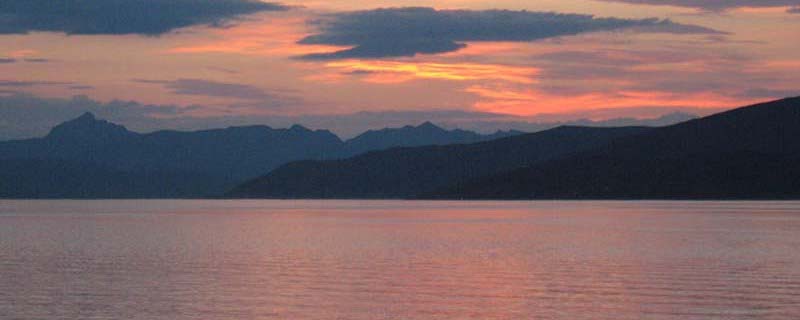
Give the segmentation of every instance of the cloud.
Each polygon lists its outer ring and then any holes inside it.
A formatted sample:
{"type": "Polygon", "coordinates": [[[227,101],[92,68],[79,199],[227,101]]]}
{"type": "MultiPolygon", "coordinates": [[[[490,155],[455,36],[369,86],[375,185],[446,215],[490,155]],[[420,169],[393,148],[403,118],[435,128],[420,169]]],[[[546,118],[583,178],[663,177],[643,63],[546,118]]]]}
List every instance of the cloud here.
{"type": "Polygon", "coordinates": [[[173,93],[181,95],[194,95],[216,97],[221,97],[234,98],[248,100],[256,100],[273,99],[277,96],[260,88],[248,85],[228,83],[217,82],[198,79],[179,79],[169,83],[165,86],[173,91],[173,93]]]}
{"type": "Polygon", "coordinates": [[[789,13],[796,14],[800,14],[800,6],[797,6],[795,7],[790,8],[786,11],[789,13]]]}
{"type": "Polygon", "coordinates": [[[4,87],[8,88],[9,87],[18,88],[40,86],[65,85],[73,84],[70,82],[66,82],[44,81],[27,81],[5,80],[0,80],[0,87],[4,87]]]}
{"type": "Polygon", "coordinates": [[[206,67],[206,69],[213,71],[214,71],[227,74],[239,74],[240,72],[236,70],[227,68],[211,66],[210,67],[206,67]]]}
{"type": "Polygon", "coordinates": [[[46,63],[51,61],[49,59],[39,58],[26,58],[22,59],[10,58],[0,58],[0,64],[9,64],[18,62],[23,61],[29,63],[46,63]]]}
{"type": "Polygon", "coordinates": [[[271,100],[279,98],[278,94],[273,93],[258,87],[248,85],[219,82],[197,79],[159,80],[133,79],[134,82],[149,84],[159,84],[170,90],[171,93],[179,95],[189,95],[213,97],[242,99],[243,100],[271,100]]]}
{"type": "Polygon", "coordinates": [[[93,89],[93,87],[73,82],[47,81],[32,81],[10,80],[0,80],[0,94],[5,96],[23,94],[25,92],[38,87],[61,87],[72,90],[82,90],[93,89]]]}
{"type": "Polygon", "coordinates": [[[1,0],[0,5],[0,34],[18,34],[32,32],[60,32],[68,34],[94,35],[101,34],[121,35],[126,34],[157,35],[163,34],[179,28],[195,25],[208,25],[219,26],[239,16],[264,11],[285,10],[289,8],[279,4],[262,2],[257,0],[57,0],[1,0]]]}
{"type": "Polygon", "coordinates": [[[762,8],[777,7],[785,7],[789,6],[794,7],[800,5],[800,1],[796,0],[600,0],[610,2],[622,2],[634,4],[661,5],[693,8],[704,11],[711,12],[719,12],[742,7],[758,7],[762,8]]]}
{"type": "Polygon", "coordinates": [[[85,85],[72,85],[67,87],[72,90],[90,90],[95,88],[93,86],[85,85]]]}
{"type": "Polygon", "coordinates": [[[652,19],[639,19],[599,18],[589,15],[542,12],[495,10],[476,11],[464,10],[438,10],[430,8],[391,8],[330,14],[313,23],[320,31],[300,40],[299,44],[318,45],[352,46],[352,48],[334,52],[309,54],[300,57],[313,60],[330,59],[398,57],[440,53],[456,51],[467,46],[464,42],[491,41],[524,42],[596,31],[606,31],[638,28],[642,32],[710,34],[720,34],[721,32],[700,26],[680,24],[668,20],[652,19]]]}
{"type": "Polygon", "coordinates": [[[304,103],[301,98],[286,93],[285,91],[264,89],[259,87],[249,85],[233,83],[219,82],[201,79],[154,80],[148,79],[132,79],[133,82],[148,84],[159,85],[166,89],[171,93],[176,95],[197,96],[235,100],[230,104],[225,106],[230,109],[246,108],[253,109],[267,109],[274,110],[283,108],[292,105],[300,105],[304,103]]]}
{"type": "MultiPolygon", "coordinates": [[[[704,61],[715,58],[723,53],[717,53],[711,54],[701,51],[689,51],[682,47],[678,48],[670,48],[664,45],[664,48],[654,49],[633,49],[635,48],[621,49],[608,48],[602,49],[584,49],[580,50],[576,49],[550,52],[536,55],[531,58],[537,61],[544,61],[553,63],[562,66],[567,64],[572,65],[589,66],[593,67],[602,66],[629,67],[652,64],[657,63],[661,64],[670,63],[686,63],[691,62],[704,61]]],[[[739,57],[729,54],[731,59],[739,57]]]]}
{"type": "Polygon", "coordinates": [[[34,63],[46,63],[51,61],[49,59],[41,58],[25,58],[24,60],[25,62],[34,63]]]}
{"type": "Polygon", "coordinates": [[[142,79],[131,79],[132,82],[147,84],[154,84],[165,85],[170,83],[173,81],[167,80],[162,80],[142,79]]]}

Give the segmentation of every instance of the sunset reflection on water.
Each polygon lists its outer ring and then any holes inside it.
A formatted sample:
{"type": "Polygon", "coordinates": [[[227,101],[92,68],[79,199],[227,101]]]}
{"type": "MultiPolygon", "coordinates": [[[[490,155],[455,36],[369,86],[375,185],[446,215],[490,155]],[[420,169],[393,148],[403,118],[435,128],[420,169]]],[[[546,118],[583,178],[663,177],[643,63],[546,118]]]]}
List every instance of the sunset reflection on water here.
{"type": "Polygon", "coordinates": [[[800,236],[800,204],[793,202],[755,203],[741,202],[541,202],[171,201],[24,202],[2,201],[0,209],[0,314],[1,318],[292,319],[734,319],[788,319],[800,317],[800,236]]]}

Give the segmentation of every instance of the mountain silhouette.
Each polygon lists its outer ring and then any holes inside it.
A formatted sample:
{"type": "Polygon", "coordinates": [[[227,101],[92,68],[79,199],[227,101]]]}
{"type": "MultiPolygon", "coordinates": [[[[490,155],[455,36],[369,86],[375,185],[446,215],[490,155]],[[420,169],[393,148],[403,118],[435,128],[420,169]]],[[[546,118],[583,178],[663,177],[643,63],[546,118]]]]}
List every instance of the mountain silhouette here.
{"type": "Polygon", "coordinates": [[[800,98],[790,98],[754,105],[616,140],[604,147],[574,155],[479,179],[460,185],[455,185],[424,195],[425,198],[484,199],[775,199],[800,199],[800,98]]]}
{"type": "Polygon", "coordinates": [[[289,163],[264,176],[239,186],[228,193],[229,197],[240,198],[420,198],[443,199],[601,199],[611,198],[632,199],[672,199],[795,198],[800,196],[800,139],[800,98],[791,98],[742,108],[662,128],[609,128],[562,127],[542,132],[468,145],[391,149],[336,161],[305,161],[289,163]]]}
{"type": "Polygon", "coordinates": [[[652,129],[641,127],[611,128],[562,127],[541,132],[516,136],[480,143],[470,144],[400,148],[371,152],[348,159],[329,161],[304,161],[289,163],[260,178],[248,182],[232,190],[227,196],[237,198],[408,198],[471,179],[517,168],[598,146],[618,137],[641,133],[652,129]]]}
{"type": "Polygon", "coordinates": [[[118,141],[122,141],[135,135],[135,134],[129,131],[123,126],[111,123],[104,120],[99,120],[91,113],[87,112],[73,120],[65,122],[53,128],[48,135],[48,138],[64,143],[94,144],[99,143],[112,143],[118,141]]]}
{"type": "MultiPolygon", "coordinates": [[[[297,124],[287,129],[274,129],[267,126],[249,126],[186,132],[169,130],[143,134],[130,131],[123,126],[98,119],[91,113],[86,113],[77,118],[55,126],[44,138],[0,142],[0,174],[5,180],[0,186],[0,197],[77,197],[82,198],[129,197],[202,197],[220,194],[243,181],[262,175],[285,163],[298,160],[315,159],[337,159],[368,151],[407,145],[460,143],[493,138],[461,130],[447,131],[429,123],[420,126],[375,131],[392,138],[385,141],[369,138],[370,134],[361,135],[361,139],[344,142],[328,130],[311,130],[297,124]],[[62,177],[53,180],[47,177],[62,177]]],[[[509,136],[515,132],[503,133],[509,136]]]]}
{"type": "Polygon", "coordinates": [[[88,113],[54,127],[48,135],[42,138],[6,142],[0,143],[1,159],[57,159],[75,162],[87,162],[124,170],[180,170],[198,172],[237,180],[261,174],[283,163],[294,160],[324,158],[338,151],[343,141],[328,131],[322,130],[313,131],[296,125],[288,129],[274,129],[264,126],[235,127],[191,132],[165,131],[143,134],[128,131],[125,127],[97,119],[88,113]]]}
{"type": "Polygon", "coordinates": [[[407,126],[400,128],[389,128],[378,130],[371,130],[361,134],[347,141],[341,154],[342,158],[364,153],[368,151],[388,149],[394,147],[405,147],[472,143],[496,139],[516,135],[523,134],[519,131],[499,131],[490,135],[483,135],[470,131],[457,129],[453,130],[446,130],[437,126],[430,122],[425,122],[418,126],[407,126]]]}

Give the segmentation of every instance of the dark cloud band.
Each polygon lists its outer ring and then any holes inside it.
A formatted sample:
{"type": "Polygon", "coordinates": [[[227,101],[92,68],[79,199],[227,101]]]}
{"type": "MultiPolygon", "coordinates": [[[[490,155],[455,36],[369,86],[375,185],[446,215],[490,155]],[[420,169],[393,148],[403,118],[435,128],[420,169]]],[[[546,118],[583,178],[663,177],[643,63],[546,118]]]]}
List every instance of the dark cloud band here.
{"type": "Polygon", "coordinates": [[[281,109],[287,106],[301,104],[303,100],[282,90],[271,90],[244,84],[220,82],[201,79],[154,80],[146,79],[131,79],[132,82],[162,86],[162,87],[174,95],[197,96],[232,99],[236,102],[228,106],[232,108],[239,107],[255,107],[267,109],[281,109]]]}
{"type": "Polygon", "coordinates": [[[200,79],[155,80],[141,79],[132,79],[133,82],[148,84],[156,84],[161,85],[170,90],[172,94],[183,95],[192,95],[214,97],[242,99],[245,100],[265,100],[276,99],[278,95],[257,87],[242,84],[218,82],[200,79]]]}
{"type": "Polygon", "coordinates": [[[23,88],[39,86],[51,86],[70,85],[74,83],[70,82],[45,81],[29,81],[7,80],[0,80],[0,87],[23,88]]]}
{"type": "Polygon", "coordinates": [[[68,34],[110,34],[114,35],[125,34],[159,35],[176,29],[193,25],[220,25],[231,19],[241,15],[264,11],[287,10],[286,6],[254,0],[57,0],[0,0],[0,34],[13,34],[33,32],[62,32],[68,34]]]}
{"type": "Polygon", "coordinates": [[[457,51],[466,45],[462,42],[477,41],[531,41],[561,36],[574,35],[587,32],[638,28],[644,32],[714,34],[720,32],[699,26],[679,24],[668,20],[652,19],[638,19],[598,18],[588,15],[522,11],[494,10],[477,11],[461,10],[437,10],[430,8],[391,8],[333,14],[315,22],[320,32],[299,40],[300,44],[313,44],[347,46],[352,48],[332,53],[312,54],[301,57],[307,59],[375,58],[409,56],[422,53],[430,54],[457,51]]]}
{"type": "Polygon", "coordinates": [[[634,4],[657,5],[662,5],[682,7],[693,8],[704,11],[717,12],[736,8],[747,7],[757,7],[761,8],[776,7],[795,7],[789,10],[790,13],[800,5],[800,0],[704,0],[700,1],[696,0],[601,0],[611,2],[622,2],[634,4]]]}

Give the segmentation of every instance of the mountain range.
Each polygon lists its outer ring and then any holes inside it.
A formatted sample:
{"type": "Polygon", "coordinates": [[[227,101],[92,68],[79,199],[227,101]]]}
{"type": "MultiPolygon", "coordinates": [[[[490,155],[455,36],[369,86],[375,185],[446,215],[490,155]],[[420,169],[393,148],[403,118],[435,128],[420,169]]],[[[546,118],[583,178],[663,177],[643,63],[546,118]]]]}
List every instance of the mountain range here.
{"type": "Polygon", "coordinates": [[[264,174],[281,165],[295,160],[312,159],[339,159],[370,151],[402,146],[470,143],[521,134],[515,131],[499,131],[491,135],[481,135],[470,131],[442,129],[430,123],[366,132],[346,142],[327,130],[311,130],[298,125],[285,129],[275,129],[265,126],[234,127],[190,132],[172,131],[159,131],[145,134],[133,132],[120,125],[97,119],[92,113],[85,113],[79,117],[56,126],[44,137],[40,138],[0,142],[0,197],[25,198],[166,198],[203,197],[221,194],[241,182],[264,174]]]}
{"type": "Polygon", "coordinates": [[[226,196],[234,198],[395,198],[438,199],[775,199],[800,198],[800,98],[788,98],[737,109],[661,128],[601,128],[565,127],[474,144],[393,149],[368,153],[347,159],[320,161],[301,161],[285,164],[264,176],[247,182],[233,189],[226,196]]]}
{"type": "Polygon", "coordinates": [[[502,130],[488,136],[465,130],[445,130],[429,122],[419,125],[368,131],[346,141],[327,130],[310,130],[297,124],[287,129],[253,126],[187,132],[179,131],[133,132],[120,125],[101,120],[88,113],[54,127],[45,137],[0,142],[0,198],[194,198],[223,196],[232,198],[507,199],[775,199],[800,198],[800,141],[800,98],[789,98],[741,108],[664,127],[596,127],[564,126],[533,133],[502,130]]]}

